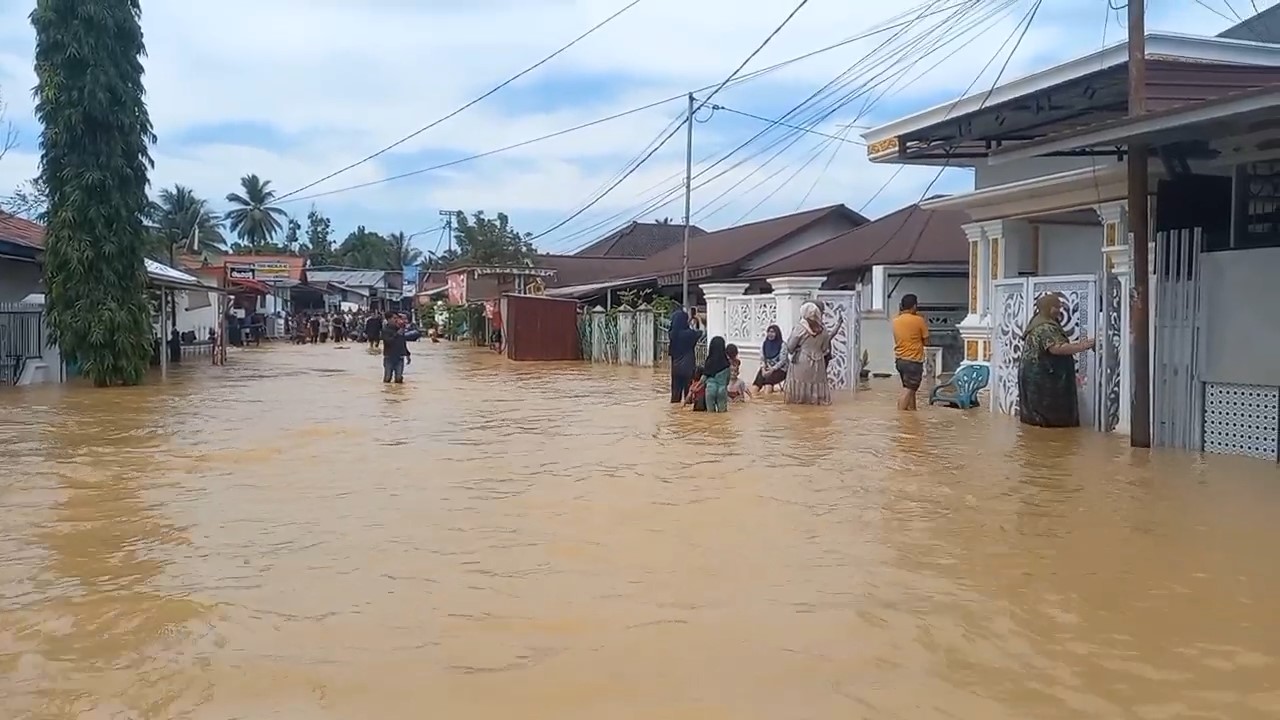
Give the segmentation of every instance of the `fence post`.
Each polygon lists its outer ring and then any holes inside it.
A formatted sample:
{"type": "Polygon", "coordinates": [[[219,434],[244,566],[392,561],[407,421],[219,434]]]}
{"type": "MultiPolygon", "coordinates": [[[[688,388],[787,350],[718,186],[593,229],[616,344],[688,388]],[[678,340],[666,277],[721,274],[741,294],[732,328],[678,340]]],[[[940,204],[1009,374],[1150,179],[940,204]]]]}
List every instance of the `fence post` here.
{"type": "Polygon", "coordinates": [[[604,309],[599,307],[592,308],[590,319],[591,325],[591,331],[592,349],[591,358],[592,362],[603,362],[607,361],[605,349],[605,327],[606,313],[604,309]]]}
{"type": "Polygon", "coordinates": [[[655,319],[653,310],[648,304],[642,304],[635,312],[635,326],[637,331],[636,348],[636,364],[643,367],[652,367],[655,363],[655,319]]]}
{"type": "Polygon", "coordinates": [[[636,363],[635,340],[635,311],[626,306],[621,306],[617,312],[618,336],[618,363],[622,365],[632,365],[636,363]]]}

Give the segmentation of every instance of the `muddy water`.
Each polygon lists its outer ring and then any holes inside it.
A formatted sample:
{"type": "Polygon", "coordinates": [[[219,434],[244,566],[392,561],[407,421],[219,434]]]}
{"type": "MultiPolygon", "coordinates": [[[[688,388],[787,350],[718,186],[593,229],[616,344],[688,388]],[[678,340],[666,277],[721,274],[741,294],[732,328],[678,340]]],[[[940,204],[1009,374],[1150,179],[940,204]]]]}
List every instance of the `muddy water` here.
{"type": "Polygon", "coordinates": [[[1280,714],[1280,562],[1280,470],[1248,460],[1134,456],[1123,444],[1088,433],[1025,431],[984,414],[937,410],[899,417],[886,387],[832,408],[789,409],[770,397],[721,417],[672,411],[654,373],[582,366],[514,366],[466,348],[420,345],[406,386],[381,386],[377,358],[330,346],[241,352],[227,369],[187,368],[166,384],[126,390],[54,389],[0,393],[0,503],[0,717],[41,719],[418,718],[678,719],[931,718],[1263,718],[1280,714]]]}

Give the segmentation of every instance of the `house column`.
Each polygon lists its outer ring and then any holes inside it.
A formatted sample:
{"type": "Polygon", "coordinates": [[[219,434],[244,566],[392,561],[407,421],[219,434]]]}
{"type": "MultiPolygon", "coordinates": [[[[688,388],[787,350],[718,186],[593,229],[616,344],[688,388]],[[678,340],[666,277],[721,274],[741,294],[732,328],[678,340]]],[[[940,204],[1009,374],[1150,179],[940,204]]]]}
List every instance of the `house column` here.
{"type": "Polygon", "coordinates": [[[788,338],[800,317],[800,308],[804,303],[815,299],[818,291],[827,278],[824,277],[782,277],[767,279],[772,288],[776,304],[776,322],[783,334],[784,339],[788,338]]]}
{"type": "MultiPolygon", "coordinates": [[[[969,291],[968,314],[957,327],[965,345],[965,364],[988,362],[990,357],[991,331],[990,305],[991,285],[991,254],[986,227],[990,223],[970,223],[962,226],[969,241],[969,291]]],[[[996,258],[997,271],[999,255],[997,251],[996,258]]]]}
{"type": "Polygon", "coordinates": [[[725,336],[728,326],[726,311],[728,298],[742,296],[749,287],[749,283],[712,283],[700,285],[703,293],[706,304],[705,328],[708,338],[718,336],[725,336]]]}

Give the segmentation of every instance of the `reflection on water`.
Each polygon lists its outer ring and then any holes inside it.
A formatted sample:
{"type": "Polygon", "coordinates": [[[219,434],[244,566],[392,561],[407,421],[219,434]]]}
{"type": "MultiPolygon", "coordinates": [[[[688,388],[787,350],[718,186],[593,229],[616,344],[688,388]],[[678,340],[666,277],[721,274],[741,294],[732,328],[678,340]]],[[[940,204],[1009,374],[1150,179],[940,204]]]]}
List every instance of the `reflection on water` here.
{"type": "Polygon", "coordinates": [[[1280,471],[1271,463],[1132,453],[1119,441],[1089,433],[1023,429],[989,414],[931,409],[909,417],[894,412],[891,387],[827,408],[789,408],[770,396],[723,416],[682,412],[668,406],[661,373],[577,365],[515,365],[464,347],[421,345],[404,387],[380,384],[380,362],[359,349],[289,347],[239,353],[229,368],[188,367],[166,385],[120,390],[58,388],[0,393],[0,503],[0,717],[56,720],[121,718],[223,720],[230,718],[735,718],[1262,718],[1280,714],[1280,563],[1280,471]]]}

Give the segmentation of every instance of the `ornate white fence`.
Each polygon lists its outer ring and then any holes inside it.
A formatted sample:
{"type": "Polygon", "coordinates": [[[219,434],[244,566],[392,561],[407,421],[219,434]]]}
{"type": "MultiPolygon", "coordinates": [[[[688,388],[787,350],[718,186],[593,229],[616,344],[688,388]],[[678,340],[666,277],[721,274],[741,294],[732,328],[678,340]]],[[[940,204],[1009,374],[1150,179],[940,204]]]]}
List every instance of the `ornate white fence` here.
{"type": "Polygon", "coordinates": [[[625,307],[612,311],[596,308],[580,315],[579,328],[583,359],[595,362],[649,367],[656,364],[655,319],[653,311],[647,304],[635,309],[625,307]]]}
{"type": "Polygon", "coordinates": [[[702,289],[707,302],[706,323],[708,336],[722,335],[727,342],[738,346],[743,358],[757,360],[766,330],[770,325],[777,325],[786,339],[799,319],[800,306],[806,301],[818,301],[822,307],[824,323],[829,327],[841,326],[832,342],[832,357],[828,367],[828,379],[833,389],[856,391],[861,367],[861,301],[858,291],[820,291],[825,278],[819,277],[777,278],[768,280],[775,290],[772,294],[744,295],[748,285],[744,283],[720,283],[703,285],[702,289]]]}

